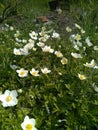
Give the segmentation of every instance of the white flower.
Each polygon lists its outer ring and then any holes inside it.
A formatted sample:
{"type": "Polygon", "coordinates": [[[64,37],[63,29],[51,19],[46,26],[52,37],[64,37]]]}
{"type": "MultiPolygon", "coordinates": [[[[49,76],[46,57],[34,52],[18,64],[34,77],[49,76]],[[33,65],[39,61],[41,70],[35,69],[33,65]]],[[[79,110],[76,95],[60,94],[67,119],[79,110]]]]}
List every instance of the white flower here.
{"type": "Polygon", "coordinates": [[[53,53],[54,51],[55,50],[50,47],[52,46],[45,46],[42,48],[43,52],[48,52],[53,53]]]}
{"type": "Polygon", "coordinates": [[[58,57],[63,57],[63,54],[59,51],[55,51],[55,55],[58,57]]]}
{"type": "Polygon", "coordinates": [[[98,92],[98,86],[94,83],[91,85],[93,86],[95,91],[98,92]]]}
{"type": "Polygon", "coordinates": [[[10,68],[14,70],[18,68],[18,66],[17,66],[13,64],[14,65],[10,64],[10,68]]]}
{"type": "Polygon", "coordinates": [[[76,42],[78,46],[82,47],[82,42],[78,41],[76,42]]]}
{"type": "Polygon", "coordinates": [[[74,45],[74,49],[79,50],[79,47],[76,45],[74,45]]]}
{"type": "Polygon", "coordinates": [[[38,49],[34,47],[33,46],[32,50],[35,51],[38,49]]]}
{"type": "Polygon", "coordinates": [[[29,35],[32,39],[37,40],[38,33],[35,33],[35,31],[31,31],[33,32],[29,33],[29,35]]]}
{"type": "Polygon", "coordinates": [[[10,26],[10,30],[13,31],[14,29],[14,27],[12,26],[10,26]]]}
{"type": "Polygon", "coordinates": [[[28,43],[23,47],[28,50],[33,48],[34,47],[34,43],[28,43]]]}
{"type": "Polygon", "coordinates": [[[15,37],[16,42],[21,43],[22,41],[22,40],[16,37],[16,39],[15,37]]]}
{"type": "Polygon", "coordinates": [[[44,47],[45,45],[45,43],[41,42],[39,42],[36,44],[40,47],[44,47]]]}
{"type": "Polygon", "coordinates": [[[2,103],[3,107],[7,107],[14,106],[18,103],[17,95],[18,97],[17,92],[16,90],[11,90],[13,91],[6,90],[3,95],[2,93],[0,96],[0,100],[2,103]]]}
{"type": "Polygon", "coordinates": [[[86,76],[82,74],[78,74],[79,79],[82,80],[84,80],[88,78],[86,76]]]}
{"type": "Polygon", "coordinates": [[[90,42],[90,40],[88,36],[85,40],[85,41],[89,47],[94,45],[90,42]]]}
{"type": "Polygon", "coordinates": [[[22,41],[23,43],[27,43],[27,40],[23,39],[22,41]]]}
{"type": "Polygon", "coordinates": [[[28,75],[28,70],[26,70],[23,68],[19,69],[21,70],[16,70],[16,72],[17,72],[19,77],[27,77],[28,75]]]}
{"type": "Polygon", "coordinates": [[[41,69],[42,73],[45,74],[50,73],[52,71],[47,68],[43,68],[45,69],[41,69]]]}
{"type": "Polygon", "coordinates": [[[98,50],[98,46],[94,46],[93,48],[94,50],[98,50]]]}
{"type": "Polygon", "coordinates": [[[20,36],[20,31],[19,33],[18,29],[14,35],[15,39],[16,38],[20,36]]]}
{"type": "Polygon", "coordinates": [[[59,8],[56,9],[56,10],[58,14],[62,14],[62,10],[59,8]]]}
{"type": "Polygon", "coordinates": [[[21,53],[20,49],[14,48],[13,54],[14,53],[16,55],[21,55],[21,53]]]}
{"type": "Polygon", "coordinates": [[[66,29],[67,32],[72,32],[72,29],[71,28],[67,26],[66,29]]]}
{"type": "Polygon", "coordinates": [[[24,120],[21,125],[22,129],[25,130],[37,130],[35,126],[36,124],[36,122],[34,118],[32,118],[30,119],[27,115],[24,119],[24,120]]]}
{"type": "Polygon", "coordinates": [[[55,38],[60,39],[60,37],[59,33],[57,33],[54,31],[52,35],[52,38],[55,38]]]}
{"type": "Polygon", "coordinates": [[[34,44],[34,40],[32,39],[27,40],[30,41],[28,42],[34,44]]]}
{"type": "Polygon", "coordinates": [[[89,63],[85,62],[87,63],[83,65],[90,68],[94,68],[96,65],[95,60],[93,58],[92,61],[89,63]]]}
{"type": "Polygon", "coordinates": [[[82,58],[81,54],[75,53],[71,52],[73,53],[71,53],[72,57],[77,58],[82,58]]]}
{"type": "Polygon", "coordinates": [[[44,42],[46,42],[50,37],[50,35],[44,34],[43,36],[39,38],[39,41],[44,42]]]}
{"type": "Polygon", "coordinates": [[[20,48],[21,55],[28,55],[29,53],[27,48],[20,48]]]}
{"type": "Polygon", "coordinates": [[[76,28],[81,29],[80,25],[79,25],[75,23],[75,27],[78,27],[76,28]]]}
{"type": "Polygon", "coordinates": [[[61,59],[61,63],[64,65],[68,63],[68,59],[64,57],[64,58],[61,59]]]}
{"type": "Polygon", "coordinates": [[[85,30],[81,29],[81,33],[84,34],[85,32],[85,30]]]}
{"type": "Polygon", "coordinates": [[[75,40],[79,41],[80,39],[81,41],[81,35],[77,34],[75,36],[75,40]]]}
{"type": "Polygon", "coordinates": [[[30,72],[31,75],[35,76],[39,76],[39,71],[34,69],[33,67],[32,70],[30,72]]]}

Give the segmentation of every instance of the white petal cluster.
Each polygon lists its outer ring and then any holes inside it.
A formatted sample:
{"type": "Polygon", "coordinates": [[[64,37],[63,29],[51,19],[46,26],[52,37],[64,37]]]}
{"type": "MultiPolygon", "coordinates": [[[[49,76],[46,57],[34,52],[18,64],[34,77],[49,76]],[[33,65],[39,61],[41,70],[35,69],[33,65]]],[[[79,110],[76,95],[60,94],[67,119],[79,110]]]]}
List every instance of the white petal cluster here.
{"type": "Polygon", "coordinates": [[[54,53],[57,57],[61,58],[59,57],[63,57],[63,54],[59,51],[55,51],[55,53],[54,53]]]}
{"type": "Polygon", "coordinates": [[[85,41],[89,47],[93,46],[93,42],[92,44],[90,40],[88,36],[85,40],[85,41]]]}
{"type": "Polygon", "coordinates": [[[39,71],[34,69],[33,67],[32,70],[30,72],[31,75],[35,76],[39,76],[39,71]]]}
{"type": "Polygon", "coordinates": [[[72,57],[73,57],[77,59],[80,58],[84,58],[80,55],[82,54],[74,53],[73,52],[71,53],[72,57]]]}
{"type": "Polygon", "coordinates": [[[86,76],[82,74],[78,74],[79,79],[82,80],[84,80],[88,78],[86,76]]]}
{"type": "Polygon", "coordinates": [[[30,39],[37,40],[38,33],[34,32],[36,31],[31,31],[31,33],[29,33],[29,36],[32,38],[30,39]]]}
{"type": "Polygon", "coordinates": [[[55,38],[60,39],[60,37],[59,33],[58,33],[54,31],[52,35],[52,38],[55,38]]]}
{"type": "Polygon", "coordinates": [[[51,46],[44,46],[42,49],[43,52],[47,52],[52,53],[54,52],[54,49],[51,48],[51,46]]]}
{"type": "Polygon", "coordinates": [[[19,77],[24,78],[22,77],[27,77],[28,75],[28,70],[26,70],[23,68],[20,69],[15,71],[17,72],[19,77]]]}
{"type": "Polygon", "coordinates": [[[0,96],[0,101],[2,102],[2,106],[5,107],[9,107],[17,105],[18,102],[17,95],[18,97],[17,92],[16,90],[11,90],[13,91],[6,90],[3,95],[2,93],[0,96]]]}
{"type": "Polygon", "coordinates": [[[36,122],[37,121],[33,118],[30,119],[29,116],[25,116],[24,120],[21,125],[22,129],[25,130],[37,130],[36,126],[35,128],[36,122]]]}
{"type": "Polygon", "coordinates": [[[51,72],[52,71],[47,68],[43,68],[45,69],[41,69],[41,70],[43,74],[47,74],[51,72]]]}

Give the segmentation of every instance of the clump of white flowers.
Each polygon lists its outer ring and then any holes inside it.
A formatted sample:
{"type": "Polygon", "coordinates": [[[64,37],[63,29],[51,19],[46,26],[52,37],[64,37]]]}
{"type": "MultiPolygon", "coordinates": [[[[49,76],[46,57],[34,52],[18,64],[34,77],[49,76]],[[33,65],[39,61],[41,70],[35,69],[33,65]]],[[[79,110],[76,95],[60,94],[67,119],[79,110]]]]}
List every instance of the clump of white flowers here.
{"type": "Polygon", "coordinates": [[[90,68],[98,69],[98,67],[94,59],[93,58],[90,63],[86,62],[86,64],[83,65],[90,68]]]}

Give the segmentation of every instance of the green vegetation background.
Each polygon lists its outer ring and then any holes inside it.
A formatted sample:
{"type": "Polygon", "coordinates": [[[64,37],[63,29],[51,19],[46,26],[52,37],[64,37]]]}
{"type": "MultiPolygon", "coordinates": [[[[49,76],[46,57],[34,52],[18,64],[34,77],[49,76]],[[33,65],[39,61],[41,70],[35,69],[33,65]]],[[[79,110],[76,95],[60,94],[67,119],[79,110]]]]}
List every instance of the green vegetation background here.
{"type": "MultiPolygon", "coordinates": [[[[36,119],[37,123],[36,127],[40,130],[98,130],[98,93],[94,91],[92,87],[92,83],[94,82],[98,83],[98,70],[93,72],[90,70],[84,69],[81,65],[94,57],[98,64],[98,52],[92,52],[92,48],[88,49],[87,52],[88,57],[82,61],[80,60],[78,64],[76,59],[72,62],[72,57],[70,57],[70,53],[73,49],[70,42],[68,38],[62,37],[59,44],[62,46],[61,50],[64,54],[69,60],[69,66],[63,66],[60,70],[60,65],[54,57],[48,58],[49,63],[46,64],[54,67],[52,72],[49,76],[45,76],[39,77],[20,79],[17,75],[15,71],[10,68],[10,65],[17,61],[19,65],[28,66],[32,63],[29,59],[29,57],[26,59],[23,57],[18,58],[13,55],[13,50],[15,47],[15,42],[13,36],[15,32],[9,31],[0,31],[0,62],[1,60],[0,67],[0,91],[3,92],[8,89],[11,90],[16,89],[17,91],[22,88],[23,92],[18,94],[19,101],[18,105],[14,107],[7,108],[3,108],[2,104],[0,102],[0,130],[21,130],[20,126],[26,114],[36,119]],[[79,70],[80,71],[87,73],[89,76],[92,72],[95,76],[89,78],[87,81],[80,81],[76,76],[79,70]],[[59,69],[63,74],[62,76],[56,74],[59,69]]],[[[0,24],[0,28],[6,23],[12,26],[17,30],[21,30],[22,36],[26,39],[28,39],[28,33],[32,30],[38,31],[41,30],[37,27],[35,27],[34,20],[37,17],[50,13],[49,5],[48,4],[49,0],[24,0],[19,0],[17,7],[17,13],[14,17],[10,16],[6,19],[0,24]]],[[[70,0],[70,13],[75,19],[78,24],[84,28],[86,32],[85,37],[89,36],[94,44],[98,46],[98,2],[95,0],[87,0],[86,2],[82,0],[78,1],[76,0],[70,0]]],[[[40,59],[41,59],[40,54],[36,52],[37,53],[35,57],[35,63],[39,63],[40,59]]],[[[4,7],[7,3],[1,0],[2,5],[1,14],[4,7]]],[[[53,42],[53,47],[58,49],[58,44],[55,45],[55,40],[53,42]]],[[[48,55],[46,55],[43,57],[47,59],[48,55]]],[[[43,25],[41,22],[40,29],[43,25]]],[[[42,61],[44,64],[44,59],[42,61]]],[[[51,26],[48,28],[52,28],[51,26]]]]}

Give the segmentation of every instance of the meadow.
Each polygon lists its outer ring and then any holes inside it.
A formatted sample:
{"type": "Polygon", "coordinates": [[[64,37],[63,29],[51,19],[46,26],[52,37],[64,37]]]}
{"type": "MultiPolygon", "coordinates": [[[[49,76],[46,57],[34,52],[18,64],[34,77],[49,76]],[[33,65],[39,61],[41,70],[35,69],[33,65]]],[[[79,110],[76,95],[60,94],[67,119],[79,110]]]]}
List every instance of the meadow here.
{"type": "Polygon", "coordinates": [[[14,9],[15,2],[14,0],[12,0],[11,7],[5,14],[5,17],[2,21],[2,12],[9,2],[1,1],[0,2],[0,13],[1,17],[0,26],[0,61],[1,59],[0,68],[0,130],[98,130],[98,0],[70,0],[70,9],[68,10],[66,9],[66,5],[63,0],[59,9],[51,12],[48,3],[51,0],[27,0],[23,0],[17,1],[17,5],[14,9]],[[45,21],[43,20],[45,17],[45,21]]]}

